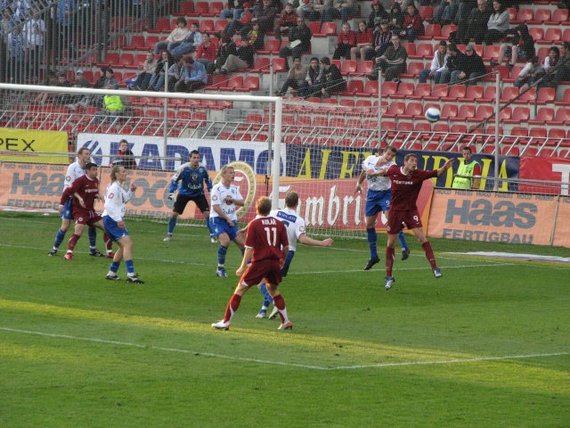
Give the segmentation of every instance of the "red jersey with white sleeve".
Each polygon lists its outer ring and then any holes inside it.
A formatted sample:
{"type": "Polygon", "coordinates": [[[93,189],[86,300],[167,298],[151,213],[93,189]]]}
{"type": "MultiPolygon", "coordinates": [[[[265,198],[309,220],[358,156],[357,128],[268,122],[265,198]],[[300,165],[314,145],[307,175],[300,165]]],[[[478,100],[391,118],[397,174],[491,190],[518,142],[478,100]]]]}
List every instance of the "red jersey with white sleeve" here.
{"type": "Polygon", "coordinates": [[[92,179],[85,175],[83,175],[75,180],[69,187],[66,187],[61,197],[60,202],[62,206],[68,198],[76,193],[84,200],[85,209],[78,202],[73,204],[74,208],[81,208],[91,211],[94,210],[94,203],[99,194],[99,180],[96,178],[92,179]]]}
{"type": "Polygon", "coordinates": [[[282,222],[272,217],[260,217],[251,221],[248,226],[245,244],[246,247],[253,248],[252,264],[264,260],[280,260],[284,258],[283,248],[288,245],[288,240],[287,231],[282,222]]]}
{"type": "Polygon", "coordinates": [[[437,176],[437,170],[425,171],[427,170],[417,170],[413,171],[409,174],[404,174],[402,167],[395,165],[388,169],[387,174],[391,181],[391,185],[392,192],[390,206],[390,211],[410,211],[417,210],[416,203],[423,181],[437,176]]]}

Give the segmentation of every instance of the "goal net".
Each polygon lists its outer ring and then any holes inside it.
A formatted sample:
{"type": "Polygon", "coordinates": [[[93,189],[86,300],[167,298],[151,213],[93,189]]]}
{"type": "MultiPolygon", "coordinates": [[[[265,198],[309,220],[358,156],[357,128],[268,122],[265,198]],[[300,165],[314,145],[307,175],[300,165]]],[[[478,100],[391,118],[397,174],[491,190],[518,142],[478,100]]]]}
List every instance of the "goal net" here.
{"type": "MultiPolygon", "coordinates": [[[[270,196],[281,208],[287,191],[294,190],[300,194],[300,213],[306,221],[309,233],[330,236],[362,236],[364,224],[364,195],[355,194],[356,179],[360,173],[362,161],[378,147],[377,106],[370,102],[359,106],[258,96],[217,93],[196,94],[156,93],[0,84],[0,129],[3,145],[0,149],[0,164],[3,178],[0,183],[0,205],[3,209],[36,210],[56,214],[66,169],[79,148],[89,148],[94,162],[101,166],[100,174],[103,188],[109,183],[109,167],[120,161],[119,146],[121,140],[126,140],[137,164],[129,173],[129,179],[139,187],[128,208],[129,216],[166,222],[172,210],[172,201],[168,200],[168,188],[173,172],[188,160],[191,150],[198,150],[212,180],[217,180],[222,165],[234,163],[236,170],[236,182],[247,203],[239,214],[244,223],[254,217],[254,201],[260,196],[270,196]],[[119,103],[119,110],[109,109],[109,98],[119,103]],[[270,155],[275,150],[279,157],[270,155]]],[[[203,217],[194,204],[189,204],[180,219],[182,224],[203,226],[203,217]]]]}

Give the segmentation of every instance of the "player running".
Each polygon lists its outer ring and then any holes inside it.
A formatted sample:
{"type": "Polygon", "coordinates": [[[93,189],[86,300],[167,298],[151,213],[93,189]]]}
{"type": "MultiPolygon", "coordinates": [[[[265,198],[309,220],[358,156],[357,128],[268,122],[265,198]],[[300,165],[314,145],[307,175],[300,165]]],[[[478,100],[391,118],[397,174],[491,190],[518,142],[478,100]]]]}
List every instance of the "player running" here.
{"type": "Polygon", "coordinates": [[[193,150],[190,154],[190,162],[182,165],[173,176],[169,188],[169,194],[168,199],[173,200],[176,189],[178,190],[171,217],[168,223],[167,234],[163,241],[171,241],[178,216],[182,214],[188,202],[194,201],[197,206],[203,214],[205,218],[206,225],[210,231],[211,239],[215,242],[210,229],[209,218],[210,213],[208,203],[204,193],[204,184],[210,193],[212,189],[212,183],[208,175],[207,169],[200,165],[200,154],[197,150],[193,150]]]}
{"type": "Polygon", "coordinates": [[[227,274],[225,268],[225,260],[229,244],[232,240],[238,246],[243,254],[243,239],[238,232],[236,213],[239,207],[244,205],[244,200],[237,186],[231,184],[235,177],[235,171],[233,167],[226,165],[221,170],[221,181],[215,185],[210,193],[211,199],[212,211],[210,215],[210,229],[214,238],[219,241],[218,256],[218,261],[216,275],[221,278],[227,278],[227,274]]]}
{"type": "MultiPolygon", "coordinates": [[[[281,270],[282,277],[286,277],[291,263],[295,255],[297,242],[311,246],[316,246],[329,247],[333,245],[333,239],[329,238],[322,240],[316,240],[306,235],[305,228],[305,221],[298,215],[297,210],[299,199],[298,193],[294,191],[289,191],[285,198],[285,208],[271,211],[271,216],[281,221],[285,226],[287,231],[289,246],[288,252],[283,266],[281,270]]],[[[266,317],[268,308],[272,302],[272,298],[267,289],[265,283],[261,283],[260,288],[264,298],[262,306],[255,318],[262,319],[266,317]]],[[[275,318],[279,312],[275,305],[271,314],[270,313],[269,319],[275,318]]]]}
{"type": "Polygon", "coordinates": [[[106,276],[107,280],[119,280],[117,273],[122,259],[124,258],[127,272],[127,281],[131,283],[142,284],[144,283],[135,272],[132,257],[132,241],[124,222],[124,217],[126,210],[125,205],[131,198],[137,187],[131,183],[130,190],[126,190],[123,186],[126,180],[127,170],[122,166],[118,165],[112,167],[111,174],[111,183],[107,189],[105,196],[105,210],[103,213],[103,223],[106,231],[110,238],[118,243],[119,249],[115,254],[109,270],[106,276]]]}
{"type": "Polygon", "coordinates": [[[266,197],[260,197],[257,202],[256,206],[258,217],[250,222],[247,228],[247,233],[245,245],[245,252],[240,266],[236,271],[236,275],[241,276],[237,286],[227,305],[224,317],[221,321],[211,324],[214,329],[229,330],[232,319],[240,304],[242,297],[250,287],[255,286],[265,280],[267,284],[267,288],[275,303],[281,319],[281,323],[278,329],[283,330],[292,329],[293,325],[288,318],[285,302],[278,289],[278,285],[282,279],[280,263],[287,253],[288,245],[287,231],[283,223],[270,215],[271,207],[271,200],[266,197]]]}
{"type": "MultiPolygon", "coordinates": [[[[394,158],[397,152],[396,148],[392,146],[387,146],[380,157],[374,154],[367,157],[362,164],[362,171],[358,179],[355,193],[360,193],[362,189],[361,185],[365,178],[368,182],[365,209],[367,238],[370,251],[370,258],[363,270],[369,270],[380,261],[377,250],[377,239],[376,224],[379,212],[383,212],[387,216],[390,208],[391,190],[390,178],[380,175],[380,170],[388,168],[396,164],[394,158]]],[[[403,231],[399,231],[398,235],[402,248],[402,260],[408,259],[410,252],[403,231]]]]}
{"type": "Polygon", "coordinates": [[[396,236],[402,229],[404,224],[413,232],[422,246],[435,278],[440,278],[443,274],[437,266],[433,250],[423,231],[420,215],[416,203],[423,181],[441,175],[452,166],[454,159],[449,159],[440,169],[428,171],[417,169],[417,155],[410,153],[404,157],[404,165],[400,167],[395,165],[386,170],[382,170],[380,174],[390,178],[392,185],[391,209],[388,215],[388,221],[386,228],[388,235],[386,251],[386,268],[385,289],[389,291],[395,281],[392,270],[394,261],[396,236]]]}
{"type": "MultiPolygon", "coordinates": [[[[65,237],[66,233],[69,228],[71,220],[73,220],[73,208],[72,203],[73,199],[71,196],[65,201],[63,209],[60,209],[61,215],[61,225],[56,234],[52,248],[47,255],[52,256],[56,256],[59,248],[65,237]]],[[[85,174],[85,166],[90,160],[91,153],[89,149],[85,148],[81,148],[78,152],[76,161],[68,166],[62,192],[72,185],[75,180],[85,174]]],[[[88,232],[90,248],[89,255],[97,257],[103,257],[104,255],[96,249],[96,232],[95,228],[90,226],[88,232]]]]}
{"type": "MultiPolygon", "coordinates": [[[[103,200],[99,190],[99,181],[97,177],[98,169],[96,163],[88,162],[85,166],[85,174],[75,180],[71,186],[66,188],[61,197],[60,206],[60,210],[64,211],[64,204],[71,198],[76,199],[72,205],[73,209],[73,217],[75,221],[74,233],[68,242],[67,251],[64,258],[69,261],[73,260],[74,255],[73,252],[77,242],[82,235],[85,225],[92,227],[94,226],[105,231],[101,217],[95,210],[94,205],[96,199],[103,200]]],[[[104,241],[106,245],[108,258],[113,258],[112,247],[112,242],[104,233],[104,241]]]]}

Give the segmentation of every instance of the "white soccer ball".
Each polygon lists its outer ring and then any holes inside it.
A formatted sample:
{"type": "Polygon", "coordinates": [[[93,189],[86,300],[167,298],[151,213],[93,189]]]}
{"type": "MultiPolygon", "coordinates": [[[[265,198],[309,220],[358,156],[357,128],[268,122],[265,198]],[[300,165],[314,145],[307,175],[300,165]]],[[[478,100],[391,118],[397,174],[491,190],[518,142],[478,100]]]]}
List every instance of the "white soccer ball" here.
{"type": "Polygon", "coordinates": [[[441,113],[439,109],[435,107],[431,107],[426,110],[425,115],[426,120],[427,120],[432,123],[439,121],[441,117],[441,113]]]}

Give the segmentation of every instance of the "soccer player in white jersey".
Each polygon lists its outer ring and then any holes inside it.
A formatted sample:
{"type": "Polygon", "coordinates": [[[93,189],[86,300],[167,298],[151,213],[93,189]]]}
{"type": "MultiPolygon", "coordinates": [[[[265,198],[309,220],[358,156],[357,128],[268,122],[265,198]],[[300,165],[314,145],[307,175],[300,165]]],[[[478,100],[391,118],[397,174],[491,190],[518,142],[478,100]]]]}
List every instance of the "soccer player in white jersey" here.
{"type": "Polygon", "coordinates": [[[240,206],[244,206],[244,200],[237,186],[231,184],[235,177],[235,171],[233,167],[226,165],[221,170],[221,181],[213,187],[210,194],[211,198],[210,227],[213,237],[217,238],[219,243],[218,252],[217,276],[221,278],[227,278],[227,274],[225,268],[225,260],[229,244],[232,240],[238,246],[243,254],[244,248],[244,243],[237,226],[238,221],[236,213],[240,206]]]}
{"type": "MultiPolygon", "coordinates": [[[[298,214],[297,209],[299,201],[299,197],[298,193],[294,191],[289,191],[285,198],[285,203],[286,207],[283,209],[271,211],[271,216],[283,222],[287,231],[289,244],[288,253],[281,271],[282,277],[286,277],[291,263],[295,254],[297,242],[307,245],[329,247],[333,245],[333,241],[330,237],[323,240],[316,240],[306,235],[304,219],[298,214]]],[[[260,286],[264,299],[262,306],[256,317],[261,319],[266,317],[268,308],[272,301],[264,283],[260,286]]],[[[278,309],[274,307],[274,309],[269,318],[275,318],[278,313],[278,309]]]]}
{"type": "MultiPolygon", "coordinates": [[[[47,255],[51,256],[56,256],[59,248],[64,239],[71,222],[74,218],[72,205],[73,197],[69,197],[64,205],[60,206],[61,218],[61,225],[56,234],[52,248],[47,255]]],[[[65,180],[63,185],[62,194],[66,189],[72,185],[75,180],[85,174],[85,165],[90,161],[91,153],[89,149],[85,148],[81,148],[77,154],[76,161],[69,165],[66,172],[65,180]]],[[[94,227],[90,226],[88,230],[90,249],[90,256],[102,257],[105,256],[96,249],[96,231],[94,227]]]]}
{"type": "Polygon", "coordinates": [[[127,281],[131,283],[142,284],[144,283],[135,272],[134,265],[132,258],[132,248],[133,244],[125,225],[124,218],[126,211],[125,205],[131,198],[137,187],[131,183],[130,190],[126,190],[123,186],[126,180],[127,174],[127,170],[121,165],[112,166],[111,175],[111,183],[106,191],[105,198],[105,209],[102,215],[104,226],[108,236],[119,244],[119,249],[115,254],[109,270],[106,276],[107,280],[119,280],[117,273],[122,259],[124,258],[127,272],[127,281]]]}
{"type": "MultiPolygon", "coordinates": [[[[387,146],[380,157],[374,154],[367,157],[362,164],[362,172],[358,179],[355,193],[360,193],[362,189],[361,185],[366,177],[368,184],[365,209],[367,238],[370,251],[370,258],[365,266],[364,270],[369,270],[380,261],[377,250],[377,239],[376,224],[378,215],[381,211],[387,216],[390,208],[391,190],[391,185],[390,180],[386,177],[380,176],[380,171],[397,164],[394,160],[397,152],[396,148],[392,146],[387,146]]],[[[400,231],[398,235],[402,248],[402,260],[406,260],[409,256],[410,252],[403,231],[400,231]]]]}

